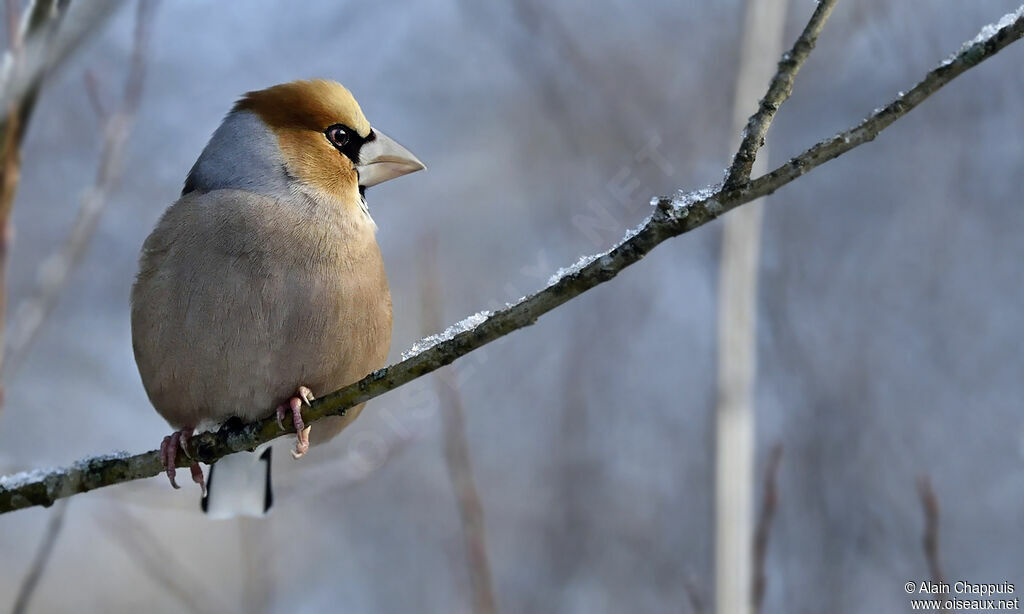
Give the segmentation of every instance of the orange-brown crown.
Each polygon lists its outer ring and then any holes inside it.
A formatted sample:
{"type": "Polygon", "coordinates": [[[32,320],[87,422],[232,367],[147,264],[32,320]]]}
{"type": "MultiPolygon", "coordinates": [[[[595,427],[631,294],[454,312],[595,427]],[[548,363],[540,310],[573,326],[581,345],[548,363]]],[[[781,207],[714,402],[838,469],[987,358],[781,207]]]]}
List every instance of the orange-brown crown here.
{"type": "Polygon", "coordinates": [[[359,105],[348,89],[335,81],[320,79],[295,81],[270,87],[262,90],[247,92],[236,104],[234,109],[256,112],[270,128],[299,128],[321,132],[332,125],[341,123],[356,131],[363,138],[370,133],[370,125],[363,114],[359,105]]]}

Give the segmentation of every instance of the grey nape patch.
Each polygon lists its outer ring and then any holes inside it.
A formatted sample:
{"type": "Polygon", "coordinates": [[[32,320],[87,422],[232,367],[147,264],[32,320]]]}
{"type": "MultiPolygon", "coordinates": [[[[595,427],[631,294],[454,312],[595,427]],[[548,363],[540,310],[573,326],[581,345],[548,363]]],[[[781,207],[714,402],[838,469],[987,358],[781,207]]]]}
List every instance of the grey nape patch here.
{"type": "Polygon", "coordinates": [[[234,111],[229,113],[213,135],[189,173],[181,195],[194,191],[206,192],[219,189],[239,189],[272,196],[282,196],[288,194],[288,177],[276,136],[257,115],[249,111],[234,111]]]}

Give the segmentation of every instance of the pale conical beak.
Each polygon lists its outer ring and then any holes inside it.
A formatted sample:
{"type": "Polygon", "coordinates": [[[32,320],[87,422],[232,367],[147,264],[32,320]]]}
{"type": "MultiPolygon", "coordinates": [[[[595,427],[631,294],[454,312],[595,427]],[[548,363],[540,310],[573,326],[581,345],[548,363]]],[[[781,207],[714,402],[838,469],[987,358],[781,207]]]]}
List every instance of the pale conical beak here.
{"type": "Polygon", "coordinates": [[[394,178],[417,171],[425,169],[425,165],[404,147],[378,130],[373,130],[374,138],[365,142],[359,150],[359,162],[356,166],[359,173],[359,186],[364,187],[370,187],[394,178]]]}

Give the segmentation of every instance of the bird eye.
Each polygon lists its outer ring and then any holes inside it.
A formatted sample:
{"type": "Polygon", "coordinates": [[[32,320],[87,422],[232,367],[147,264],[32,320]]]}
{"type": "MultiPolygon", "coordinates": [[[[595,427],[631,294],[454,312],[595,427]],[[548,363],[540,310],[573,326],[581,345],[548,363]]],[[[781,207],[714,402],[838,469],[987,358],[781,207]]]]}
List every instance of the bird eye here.
{"type": "Polygon", "coordinates": [[[340,148],[345,146],[349,140],[349,134],[345,127],[339,124],[330,126],[325,132],[325,135],[333,146],[340,148]]]}

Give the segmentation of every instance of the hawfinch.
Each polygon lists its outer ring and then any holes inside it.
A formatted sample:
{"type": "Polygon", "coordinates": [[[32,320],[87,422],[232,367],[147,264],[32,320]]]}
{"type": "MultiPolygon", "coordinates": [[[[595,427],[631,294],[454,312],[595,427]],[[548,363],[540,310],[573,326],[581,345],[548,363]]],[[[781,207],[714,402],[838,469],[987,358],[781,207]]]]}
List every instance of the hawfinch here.
{"type": "MultiPolygon", "coordinates": [[[[392,305],[384,267],[365,197],[367,187],[425,168],[407,149],[371,126],[348,89],[328,79],[290,82],[244,95],[223,120],[187,176],[181,197],[168,208],[144,243],[131,296],[131,320],[134,354],[150,402],[176,431],[160,444],[160,457],[175,489],[175,460],[197,428],[207,428],[235,417],[249,422],[277,413],[278,420],[290,416],[298,434],[293,456],[302,456],[310,445],[332,438],[360,414],[362,406],[352,408],[343,416],[323,419],[311,437],[300,410],[317,393],[326,393],[352,383],[386,364],[392,328],[392,305]]],[[[269,447],[222,458],[210,470],[208,492],[199,463],[191,464],[192,479],[204,490],[203,509],[213,517],[265,514],[271,504],[269,447]]]]}

